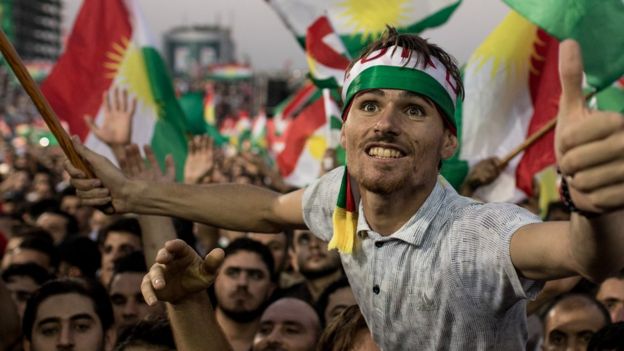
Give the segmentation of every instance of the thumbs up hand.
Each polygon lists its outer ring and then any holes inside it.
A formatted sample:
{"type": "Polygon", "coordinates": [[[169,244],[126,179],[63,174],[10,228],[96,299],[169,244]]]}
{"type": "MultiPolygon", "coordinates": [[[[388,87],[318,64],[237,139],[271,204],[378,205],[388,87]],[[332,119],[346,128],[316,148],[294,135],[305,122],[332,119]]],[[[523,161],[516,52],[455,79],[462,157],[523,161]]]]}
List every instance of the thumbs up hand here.
{"type": "Polygon", "coordinates": [[[617,113],[592,110],[587,107],[582,89],[583,75],[583,63],[580,47],[575,41],[567,40],[560,44],[559,65],[562,87],[555,139],[557,161],[563,175],[567,179],[573,201],[576,207],[585,211],[600,213],[610,212],[624,207],[624,115],[617,113]]]}

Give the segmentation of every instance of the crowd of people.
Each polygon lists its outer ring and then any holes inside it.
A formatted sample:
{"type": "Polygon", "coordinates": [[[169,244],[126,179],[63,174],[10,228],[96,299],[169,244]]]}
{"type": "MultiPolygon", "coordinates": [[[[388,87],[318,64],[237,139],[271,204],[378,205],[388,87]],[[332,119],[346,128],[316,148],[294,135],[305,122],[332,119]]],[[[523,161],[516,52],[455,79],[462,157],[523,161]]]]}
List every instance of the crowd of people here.
{"type": "MultiPolygon", "coordinates": [[[[602,276],[591,270],[559,268],[553,263],[545,269],[519,253],[510,236],[531,237],[521,229],[537,225],[537,216],[511,205],[496,208],[485,205],[483,218],[471,214],[477,205],[434,183],[414,184],[413,189],[427,187],[438,205],[418,196],[411,198],[419,206],[405,217],[365,208],[367,224],[357,220],[353,246],[335,245],[339,250],[329,250],[327,243],[340,234],[319,216],[330,218],[344,168],[329,172],[322,179],[332,179],[332,185],[314,184],[306,190],[291,189],[263,158],[242,147],[234,156],[215,146],[206,135],[189,139],[183,186],[175,183],[174,161],[168,158],[162,170],[149,146],[138,146],[119,136],[132,134],[105,118],[96,135],[111,147],[120,170],[76,143],[77,148],[99,177],[91,180],[68,164],[59,148],[28,143],[17,151],[10,138],[3,141],[0,226],[1,273],[0,298],[0,350],[162,350],[187,349],[220,350],[373,350],[460,349],[508,347],[512,349],[526,342],[526,350],[624,350],[624,273],[612,268],[602,276]],[[439,218],[455,215],[453,211],[472,217],[451,229],[439,218]],[[497,229],[509,231],[506,242],[487,238],[497,229]],[[436,241],[446,246],[430,255],[417,250],[435,246],[436,241]],[[449,239],[433,236],[430,232],[447,233],[449,239]],[[405,228],[422,234],[406,235],[405,228]],[[468,235],[475,235],[477,241],[469,243],[468,235]],[[472,230],[479,225],[485,234],[472,230]]],[[[447,113],[437,100],[397,94],[370,85],[346,98],[357,111],[349,114],[350,138],[356,137],[355,128],[370,128],[381,135],[362,157],[351,150],[362,147],[356,142],[346,144],[352,181],[357,181],[364,206],[381,203],[375,194],[395,192],[374,184],[380,175],[360,166],[372,160],[416,154],[402,139],[404,124],[374,114],[396,103],[412,122],[435,107],[438,114],[447,113]],[[416,99],[416,105],[400,99],[416,99]]],[[[372,62],[393,45],[424,51],[433,67],[447,65],[443,51],[390,32],[369,53],[372,62]]],[[[474,166],[460,191],[469,197],[473,190],[494,180],[500,171],[492,159],[474,166]]],[[[551,203],[539,236],[553,235],[565,220],[580,221],[565,203],[551,203]]],[[[424,122],[445,141],[441,144],[418,133],[430,149],[452,151],[452,126],[442,120],[424,122]]],[[[105,100],[106,113],[132,119],[127,96],[114,89],[105,100]]],[[[392,172],[425,179],[422,169],[436,171],[440,160],[422,153],[418,170],[392,165],[392,172]]],[[[524,242],[524,251],[558,256],[554,246],[541,251],[524,242]]],[[[536,239],[548,245],[557,243],[543,237],[536,239]]],[[[396,197],[397,206],[412,206],[396,197]]]]}

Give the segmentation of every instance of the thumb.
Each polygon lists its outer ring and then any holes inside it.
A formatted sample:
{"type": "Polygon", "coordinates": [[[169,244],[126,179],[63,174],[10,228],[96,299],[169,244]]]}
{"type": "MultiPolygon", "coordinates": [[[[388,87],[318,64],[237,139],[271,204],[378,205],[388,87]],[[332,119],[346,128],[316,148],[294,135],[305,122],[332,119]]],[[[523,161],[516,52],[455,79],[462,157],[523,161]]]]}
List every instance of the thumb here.
{"type": "Polygon", "coordinates": [[[205,257],[202,265],[205,272],[214,274],[222,263],[224,259],[224,252],[221,248],[216,248],[211,251],[205,257]]]}
{"type": "Polygon", "coordinates": [[[582,110],[585,105],[585,98],[582,90],[583,78],[583,60],[580,46],[576,41],[570,40],[565,40],[560,44],[559,51],[559,69],[562,91],[560,103],[560,118],[566,118],[572,115],[571,112],[582,110]]]}
{"type": "Polygon", "coordinates": [[[78,136],[72,136],[72,143],[77,153],[92,166],[94,162],[97,163],[100,159],[104,157],[92,151],[82,144],[78,136]]]}

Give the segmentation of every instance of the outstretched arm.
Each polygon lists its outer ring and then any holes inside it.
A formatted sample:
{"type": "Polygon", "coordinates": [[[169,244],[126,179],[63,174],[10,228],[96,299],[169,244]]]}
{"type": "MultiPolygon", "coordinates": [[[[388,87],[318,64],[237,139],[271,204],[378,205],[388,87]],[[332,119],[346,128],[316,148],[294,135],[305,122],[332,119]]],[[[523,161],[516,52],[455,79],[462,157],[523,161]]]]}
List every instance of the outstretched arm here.
{"type": "Polygon", "coordinates": [[[68,162],[65,163],[66,169],[72,178],[72,183],[81,199],[83,204],[93,206],[112,205],[117,212],[133,212],[141,214],[172,216],[231,230],[262,232],[278,232],[285,228],[299,228],[304,226],[302,211],[302,202],[303,189],[284,195],[254,186],[231,184],[203,186],[154,182],[143,180],[132,180],[123,175],[113,164],[104,157],[93,152],[74,140],[74,145],[77,151],[88,163],[95,172],[97,179],[86,179],[85,175],[68,162]]]}
{"type": "Polygon", "coordinates": [[[556,132],[556,142],[557,160],[563,175],[568,182],[573,201],[576,207],[584,211],[597,213],[594,217],[573,213],[570,222],[562,222],[535,224],[521,228],[513,237],[511,243],[511,256],[516,269],[525,277],[536,279],[551,279],[578,274],[594,281],[601,281],[624,267],[624,210],[624,116],[619,113],[596,111],[587,108],[582,90],[583,70],[582,58],[578,44],[572,41],[565,41],[560,46],[560,72],[562,83],[562,92],[556,132]]]}

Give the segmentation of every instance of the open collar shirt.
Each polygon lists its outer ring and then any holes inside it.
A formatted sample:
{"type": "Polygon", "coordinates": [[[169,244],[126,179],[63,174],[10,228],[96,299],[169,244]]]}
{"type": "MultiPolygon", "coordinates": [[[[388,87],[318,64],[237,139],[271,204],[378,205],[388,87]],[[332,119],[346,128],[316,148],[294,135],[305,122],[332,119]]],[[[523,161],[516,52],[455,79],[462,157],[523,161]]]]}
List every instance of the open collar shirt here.
{"type": "MultiPolygon", "coordinates": [[[[542,287],[542,283],[519,277],[511,261],[510,252],[510,241],[513,234],[524,225],[539,222],[539,218],[514,204],[480,203],[457,194],[453,188],[441,178],[423,205],[397,232],[385,237],[376,232],[367,224],[361,202],[359,206],[356,245],[353,254],[341,254],[341,260],[359,306],[377,344],[384,350],[523,350],[526,342],[526,299],[535,297],[542,287]]],[[[322,177],[306,189],[303,198],[303,213],[305,222],[313,233],[328,242],[333,234],[332,217],[345,167],[340,167],[322,177]]]]}

